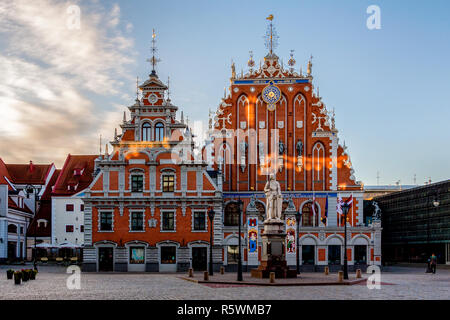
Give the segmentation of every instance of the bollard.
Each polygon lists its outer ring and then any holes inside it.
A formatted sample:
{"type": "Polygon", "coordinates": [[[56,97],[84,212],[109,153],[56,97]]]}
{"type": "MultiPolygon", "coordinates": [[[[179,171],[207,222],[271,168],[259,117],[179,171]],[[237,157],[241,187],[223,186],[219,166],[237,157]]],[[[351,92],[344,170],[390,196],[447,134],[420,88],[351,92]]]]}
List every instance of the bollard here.
{"type": "Polygon", "coordinates": [[[221,266],[220,269],[220,274],[222,274],[222,276],[225,272],[225,270],[223,266],[221,266]]]}
{"type": "Polygon", "coordinates": [[[339,271],[338,274],[338,282],[343,282],[343,274],[344,276],[343,271],[339,271]]]}
{"type": "Polygon", "coordinates": [[[329,273],[329,267],[327,266],[325,266],[324,273],[326,275],[330,274],[329,273]]]}
{"type": "Polygon", "coordinates": [[[208,271],[204,271],[204,281],[209,281],[209,275],[208,271]]]}
{"type": "Polygon", "coordinates": [[[362,278],[361,271],[361,269],[357,269],[356,272],[356,278],[362,278]]]}
{"type": "Polygon", "coordinates": [[[270,272],[270,283],[275,283],[275,272],[270,272]]]}
{"type": "Polygon", "coordinates": [[[189,277],[193,277],[193,268],[189,268],[189,269],[188,273],[189,277]]]}

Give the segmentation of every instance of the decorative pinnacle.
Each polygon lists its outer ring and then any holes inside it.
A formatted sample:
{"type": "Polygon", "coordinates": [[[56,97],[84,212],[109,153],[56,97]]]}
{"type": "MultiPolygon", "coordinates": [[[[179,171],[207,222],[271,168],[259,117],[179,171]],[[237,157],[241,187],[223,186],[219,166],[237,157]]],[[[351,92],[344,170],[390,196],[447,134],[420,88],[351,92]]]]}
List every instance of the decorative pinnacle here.
{"type": "Polygon", "coordinates": [[[265,19],[270,21],[270,22],[267,29],[265,37],[265,41],[266,46],[269,50],[270,57],[273,53],[273,49],[275,49],[278,45],[278,36],[274,26],[273,27],[272,21],[274,17],[271,13],[270,15],[265,19]]]}
{"type": "Polygon", "coordinates": [[[152,64],[152,70],[151,75],[156,75],[156,73],[155,68],[157,63],[160,62],[160,59],[156,58],[156,54],[157,50],[156,45],[156,36],[155,29],[153,29],[152,34],[152,45],[151,50],[152,54],[152,58],[146,60],[152,64]]]}
{"type": "Polygon", "coordinates": [[[168,75],[167,86],[167,100],[168,102],[172,101],[170,99],[170,78],[168,75]]]}
{"type": "Polygon", "coordinates": [[[313,56],[311,55],[309,62],[308,60],[307,71],[307,75],[310,76],[312,72],[312,66],[313,66],[312,62],[313,56]]]}
{"type": "Polygon", "coordinates": [[[296,61],[293,56],[294,56],[294,50],[289,50],[291,51],[290,55],[290,59],[288,60],[288,64],[290,67],[291,73],[292,73],[294,69],[294,65],[296,64],[296,61]]]}
{"type": "Polygon", "coordinates": [[[100,133],[99,142],[99,153],[101,156],[102,152],[102,136],[100,133]]]}
{"type": "Polygon", "coordinates": [[[251,51],[249,51],[250,57],[247,64],[248,64],[248,65],[250,69],[251,71],[255,65],[255,61],[253,59],[253,52],[251,51]]]}
{"type": "Polygon", "coordinates": [[[137,77],[136,80],[136,101],[139,101],[139,77],[137,77]]]}

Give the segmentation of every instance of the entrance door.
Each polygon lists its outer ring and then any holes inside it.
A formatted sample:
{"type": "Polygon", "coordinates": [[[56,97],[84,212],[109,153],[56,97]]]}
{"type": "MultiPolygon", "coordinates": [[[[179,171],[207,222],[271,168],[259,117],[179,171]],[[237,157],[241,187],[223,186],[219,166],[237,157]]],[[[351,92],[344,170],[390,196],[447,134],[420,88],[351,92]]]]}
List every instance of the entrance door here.
{"type": "Polygon", "coordinates": [[[113,271],[113,261],[114,263],[113,248],[111,247],[101,247],[97,250],[99,250],[99,271],[113,271]]]}
{"type": "Polygon", "coordinates": [[[365,245],[355,245],[354,248],[354,264],[362,265],[367,264],[367,246],[365,245]]]}
{"type": "Polygon", "coordinates": [[[162,272],[176,272],[177,270],[177,260],[176,262],[177,256],[177,247],[175,246],[161,246],[160,249],[160,260],[159,271],[162,272]]]}
{"type": "Polygon", "coordinates": [[[341,265],[341,246],[339,245],[329,245],[328,248],[328,263],[331,265],[341,265]]]}
{"type": "Polygon", "coordinates": [[[192,266],[195,272],[196,271],[206,271],[207,269],[207,248],[205,247],[193,247],[192,250],[192,266]]]}
{"type": "Polygon", "coordinates": [[[8,241],[8,259],[13,260],[15,260],[17,257],[16,252],[17,254],[17,243],[12,241],[8,241]]]}
{"type": "Polygon", "coordinates": [[[302,265],[314,265],[315,263],[315,246],[313,245],[302,245],[302,265]]]}

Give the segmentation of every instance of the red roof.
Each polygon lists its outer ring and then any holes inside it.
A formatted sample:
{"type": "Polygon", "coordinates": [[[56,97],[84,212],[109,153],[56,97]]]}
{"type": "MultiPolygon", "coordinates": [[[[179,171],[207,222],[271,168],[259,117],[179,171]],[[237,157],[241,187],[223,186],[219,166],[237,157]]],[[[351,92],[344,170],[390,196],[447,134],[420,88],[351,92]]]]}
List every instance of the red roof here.
{"type": "Polygon", "coordinates": [[[24,204],[24,206],[25,207],[21,208],[13,201],[11,197],[8,197],[8,208],[24,212],[31,214],[33,214],[33,213],[28,207],[28,206],[24,204]]]}
{"type": "Polygon", "coordinates": [[[39,228],[36,229],[36,237],[51,237],[51,202],[52,188],[55,184],[58,177],[61,171],[56,169],[48,184],[39,202],[39,208],[36,217],[33,218],[28,228],[27,235],[30,236],[34,236],[35,224],[37,220],[43,219],[47,220],[46,226],[43,224],[39,225],[39,228]]]}
{"type": "Polygon", "coordinates": [[[10,180],[9,172],[8,171],[6,165],[0,157],[0,184],[7,184],[8,186],[8,190],[12,190],[11,186],[9,184],[6,179],[8,179],[10,180]]]}
{"type": "Polygon", "coordinates": [[[38,165],[29,163],[31,164],[5,164],[12,181],[10,182],[17,184],[45,184],[46,179],[53,165],[53,164],[38,165]]]}
{"type": "Polygon", "coordinates": [[[73,195],[87,188],[93,180],[94,162],[98,157],[98,155],[71,155],[69,154],[61,171],[56,181],[53,191],[53,195],[73,195]]]}

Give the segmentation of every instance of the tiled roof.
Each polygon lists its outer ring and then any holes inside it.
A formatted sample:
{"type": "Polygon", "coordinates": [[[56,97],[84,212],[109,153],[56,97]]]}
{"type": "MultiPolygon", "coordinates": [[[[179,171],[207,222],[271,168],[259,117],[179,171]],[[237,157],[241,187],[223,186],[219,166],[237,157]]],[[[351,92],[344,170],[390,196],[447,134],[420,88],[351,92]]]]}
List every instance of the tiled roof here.
{"type": "Polygon", "coordinates": [[[13,190],[6,179],[10,179],[9,173],[5,164],[1,158],[0,159],[0,184],[4,184],[8,185],[8,190],[13,190]]]}
{"type": "Polygon", "coordinates": [[[43,165],[33,164],[32,166],[29,164],[6,164],[6,167],[11,178],[11,182],[15,184],[44,184],[53,164],[47,164],[43,165]]]}
{"type": "Polygon", "coordinates": [[[40,200],[39,204],[39,208],[36,217],[32,219],[32,220],[28,228],[27,235],[30,236],[34,236],[35,224],[37,220],[44,219],[48,222],[45,224],[41,224],[36,230],[36,237],[51,237],[51,202],[52,188],[55,184],[58,177],[61,171],[62,170],[55,170],[40,200]]]}
{"type": "Polygon", "coordinates": [[[27,205],[25,205],[25,203],[23,208],[21,208],[10,198],[12,197],[8,197],[8,208],[24,212],[31,214],[33,214],[33,212],[29,209],[27,205]]]}
{"type": "Polygon", "coordinates": [[[89,186],[93,179],[94,162],[98,155],[71,155],[69,154],[61,171],[56,181],[53,191],[53,195],[73,195],[83,190],[89,186]],[[77,174],[74,173],[78,170],[77,174]]]}

